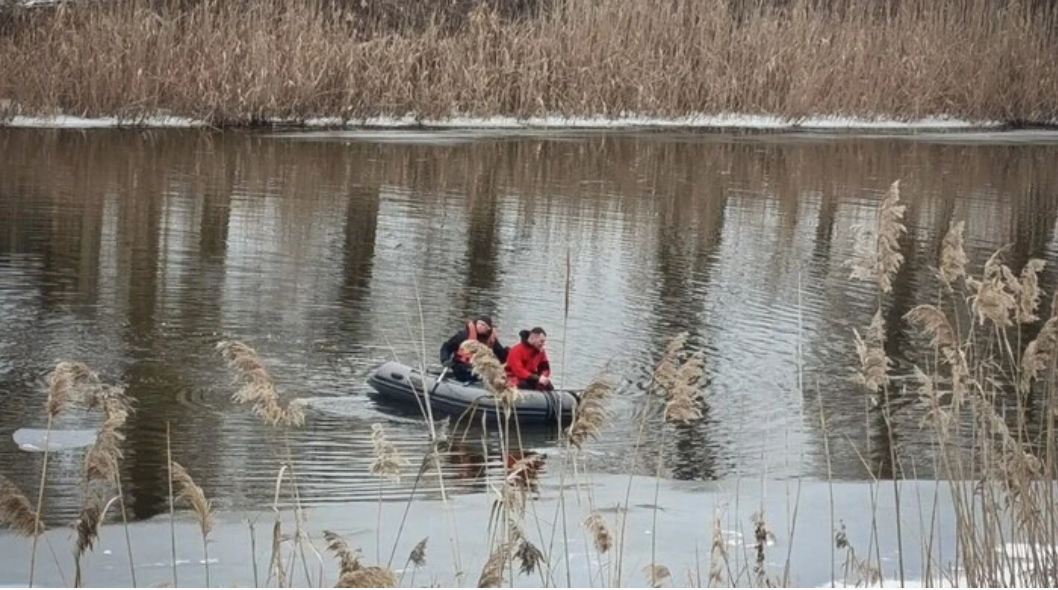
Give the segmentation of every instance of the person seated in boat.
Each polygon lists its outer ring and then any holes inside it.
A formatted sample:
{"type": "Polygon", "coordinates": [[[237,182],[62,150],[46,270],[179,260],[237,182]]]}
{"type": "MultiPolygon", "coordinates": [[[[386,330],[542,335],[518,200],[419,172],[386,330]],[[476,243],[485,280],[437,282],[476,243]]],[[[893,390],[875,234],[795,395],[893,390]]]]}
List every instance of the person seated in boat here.
{"type": "Polygon", "coordinates": [[[440,351],[440,357],[441,363],[448,367],[450,374],[456,379],[466,382],[478,381],[477,377],[472,372],[469,353],[461,347],[464,342],[470,340],[475,340],[489,347],[501,363],[505,362],[508,356],[508,349],[499,342],[497,332],[490,316],[484,315],[467,322],[465,327],[460,330],[443,344],[440,351]]]}
{"type": "Polygon", "coordinates": [[[547,335],[543,328],[535,327],[530,330],[521,330],[520,335],[520,342],[511,347],[508,353],[505,368],[508,377],[512,386],[522,389],[537,390],[553,390],[549,360],[545,348],[547,335]]]}

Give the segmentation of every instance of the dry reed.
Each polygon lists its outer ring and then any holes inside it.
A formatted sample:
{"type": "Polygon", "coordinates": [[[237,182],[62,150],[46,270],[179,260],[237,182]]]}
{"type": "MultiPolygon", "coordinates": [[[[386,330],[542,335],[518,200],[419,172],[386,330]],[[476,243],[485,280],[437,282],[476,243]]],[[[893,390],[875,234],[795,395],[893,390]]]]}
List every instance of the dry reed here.
{"type": "Polygon", "coordinates": [[[483,4],[471,14],[441,16],[449,3],[435,3],[410,24],[383,23],[352,7],[357,3],[263,1],[251,5],[213,0],[173,3],[129,0],[20,11],[0,40],[0,87],[21,113],[64,112],[131,119],[157,113],[190,116],[218,125],[262,123],[274,118],[467,115],[684,115],[694,113],[769,113],[794,118],[823,114],[904,119],[948,115],[975,120],[1028,121],[1055,118],[1058,89],[1054,8],[1013,0],[1000,11],[988,0],[895,2],[882,12],[871,2],[831,8],[831,2],[685,2],[662,5],[644,0],[603,0],[587,5],[569,0],[554,0],[541,10],[492,12],[483,4]]]}
{"type": "Polygon", "coordinates": [[[360,558],[360,553],[350,545],[346,539],[336,533],[329,531],[324,531],[324,539],[327,543],[327,549],[332,552],[339,561],[340,570],[340,575],[351,573],[361,569],[360,558]]]}
{"type": "Polygon", "coordinates": [[[652,563],[647,565],[643,569],[644,576],[647,576],[653,588],[660,588],[665,581],[671,579],[671,573],[668,567],[662,564],[652,563]]]}
{"type": "Polygon", "coordinates": [[[18,487],[5,477],[0,475],[0,524],[5,525],[17,534],[29,537],[35,535],[39,521],[31,503],[18,487]]]}
{"type": "Polygon", "coordinates": [[[397,586],[397,579],[393,571],[385,567],[377,566],[367,566],[342,575],[335,587],[340,588],[393,588],[397,586]]]}
{"type": "Polygon", "coordinates": [[[503,573],[504,565],[511,555],[512,549],[511,544],[507,543],[501,543],[494,548],[486,562],[479,577],[477,587],[482,588],[493,588],[500,587],[503,583],[503,573]]]}
{"type": "Polygon", "coordinates": [[[965,222],[959,221],[952,224],[944,238],[942,244],[939,272],[941,279],[949,288],[953,286],[957,280],[966,276],[965,266],[969,261],[964,249],[964,236],[965,222]]]}
{"type": "Polygon", "coordinates": [[[490,348],[476,341],[471,340],[463,343],[460,347],[471,354],[471,364],[473,373],[481,379],[487,391],[501,402],[507,410],[521,397],[520,391],[511,385],[503,366],[490,348]]]}
{"type": "Polygon", "coordinates": [[[426,563],[426,552],[428,536],[417,543],[410,553],[408,559],[409,563],[413,564],[418,568],[424,567],[426,563]]]}
{"type": "Polygon", "coordinates": [[[203,546],[205,578],[207,588],[210,583],[210,569],[208,545],[208,538],[213,526],[213,515],[211,502],[207,499],[203,490],[197,485],[184,467],[178,463],[172,461],[171,465],[173,481],[178,485],[179,490],[177,498],[186,500],[190,503],[200,530],[203,546]]]}
{"type": "Polygon", "coordinates": [[[613,540],[609,528],[604,517],[597,511],[591,513],[585,520],[583,524],[588,529],[592,536],[595,548],[601,554],[606,553],[612,548],[613,540]]]}
{"type": "Polygon", "coordinates": [[[244,343],[236,341],[223,341],[217,344],[217,349],[228,364],[242,378],[242,386],[233,394],[232,399],[241,404],[251,404],[253,412],[264,422],[273,426],[301,426],[304,422],[304,415],[301,401],[295,399],[283,404],[274,382],[267,368],[255,350],[244,343]]]}
{"type": "Polygon", "coordinates": [[[402,468],[410,464],[400,453],[392,442],[388,440],[381,424],[376,423],[371,426],[372,432],[371,438],[374,450],[374,458],[370,466],[371,473],[377,476],[394,480],[399,479],[402,468]]]}
{"type": "Polygon", "coordinates": [[[582,448],[587,439],[595,437],[606,420],[606,411],[604,405],[606,399],[612,391],[613,387],[608,381],[601,379],[595,379],[587,385],[580,394],[580,400],[576,407],[574,420],[567,430],[568,439],[570,444],[578,449],[582,448]]]}
{"type": "Polygon", "coordinates": [[[853,261],[851,278],[861,280],[875,282],[882,293],[889,293],[892,288],[892,278],[904,260],[900,250],[899,239],[907,231],[902,221],[907,206],[900,203],[899,179],[892,183],[881,205],[875,228],[870,231],[862,231],[857,246],[857,258],[853,261]]]}
{"type": "Polygon", "coordinates": [[[888,373],[889,369],[892,364],[884,349],[885,339],[885,330],[884,321],[880,308],[875,314],[863,337],[854,328],[854,333],[857,353],[860,361],[860,369],[853,379],[858,383],[864,386],[872,395],[888,385],[890,380],[888,373]]]}

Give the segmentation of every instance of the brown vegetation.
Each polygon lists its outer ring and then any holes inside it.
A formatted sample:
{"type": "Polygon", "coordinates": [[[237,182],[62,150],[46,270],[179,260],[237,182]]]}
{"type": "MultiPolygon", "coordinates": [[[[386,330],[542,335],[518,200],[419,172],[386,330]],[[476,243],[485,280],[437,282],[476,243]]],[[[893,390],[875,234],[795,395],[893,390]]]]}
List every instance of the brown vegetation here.
{"type": "Polygon", "coordinates": [[[793,0],[779,2],[701,1],[662,3],[639,0],[457,3],[390,2],[153,2],[149,0],[113,0],[42,9],[8,9],[0,20],[0,105],[29,114],[55,112],[135,118],[162,113],[192,117],[220,125],[256,124],[275,118],[296,120],[315,117],[355,119],[377,115],[414,116],[646,115],[675,116],[699,113],[762,113],[795,117],[826,114],[905,119],[941,115],[1004,121],[1053,120],[1058,114],[1058,29],[1051,4],[1019,0],[828,2],[793,0]]]}

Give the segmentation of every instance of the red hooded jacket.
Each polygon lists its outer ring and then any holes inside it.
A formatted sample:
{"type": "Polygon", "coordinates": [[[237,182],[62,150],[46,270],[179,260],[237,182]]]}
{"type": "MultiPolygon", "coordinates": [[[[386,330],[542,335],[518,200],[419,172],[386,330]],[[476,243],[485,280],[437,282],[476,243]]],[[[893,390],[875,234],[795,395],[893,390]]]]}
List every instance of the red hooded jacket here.
{"type": "Polygon", "coordinates": [[[550,376],[550,366],[546,351],[538,350],[527,342],[528,332],[523,332],[521,341],[510,348],[506,360],[505,369],[512,386],[517,387],[519,382],[525,380],[530,380],[532,376],[550,376]]]}

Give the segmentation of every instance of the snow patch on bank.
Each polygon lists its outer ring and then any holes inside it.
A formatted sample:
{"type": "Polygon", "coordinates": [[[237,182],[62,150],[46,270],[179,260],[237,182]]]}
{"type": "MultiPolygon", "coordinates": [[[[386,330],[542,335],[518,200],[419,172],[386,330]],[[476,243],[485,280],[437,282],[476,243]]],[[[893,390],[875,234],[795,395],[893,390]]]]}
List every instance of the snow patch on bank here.
{"type": "MultiPolygon", "coordinates": [[[[846,117],[783,118],[778,116],[729,114],[711,115],[702,114],[682,117],[655,117],[628,115],[613,117],[575,117],[553,116],[520,118],[500,116],[492,117],[474,117],[458,116],[425,120],[411,115],[399,117],[386,116],[354,119],[328,118],[314,118],[305,120],[271,119],[267,123],[279,127],[352,129],[365,128],[408,129],[479,129],[502,130],[537,129],[598,129],[602,130],[643,129],[822,130],[884,130],[888,131],[977,130],[1002,128],[1004,123],[992,121],[971,121],[945,117],[926,118],[908,121],[846,117]]],[[[57,128],[80,129],[137,127],[156,128],[184,128],[209,126],[206,122],[183,117],[157,116],[125,119],[114,117],[90,118],[66,115],[38,117],[17,115],[7,120],[0,119],[0,126],[20,128],[57,128]]]]}
{"type": "Polygon", "coordinates": [[[0,127],[25,128],[85,129],[104,129],[134,127],[157,128],[180,128],[203,127],[206,123],[183,117],[157,116],[133,119],[122,119],[113,117],[90,118],[65,115],[44,117],[15,116],[7,121],[0,119],[0,127]]]}

